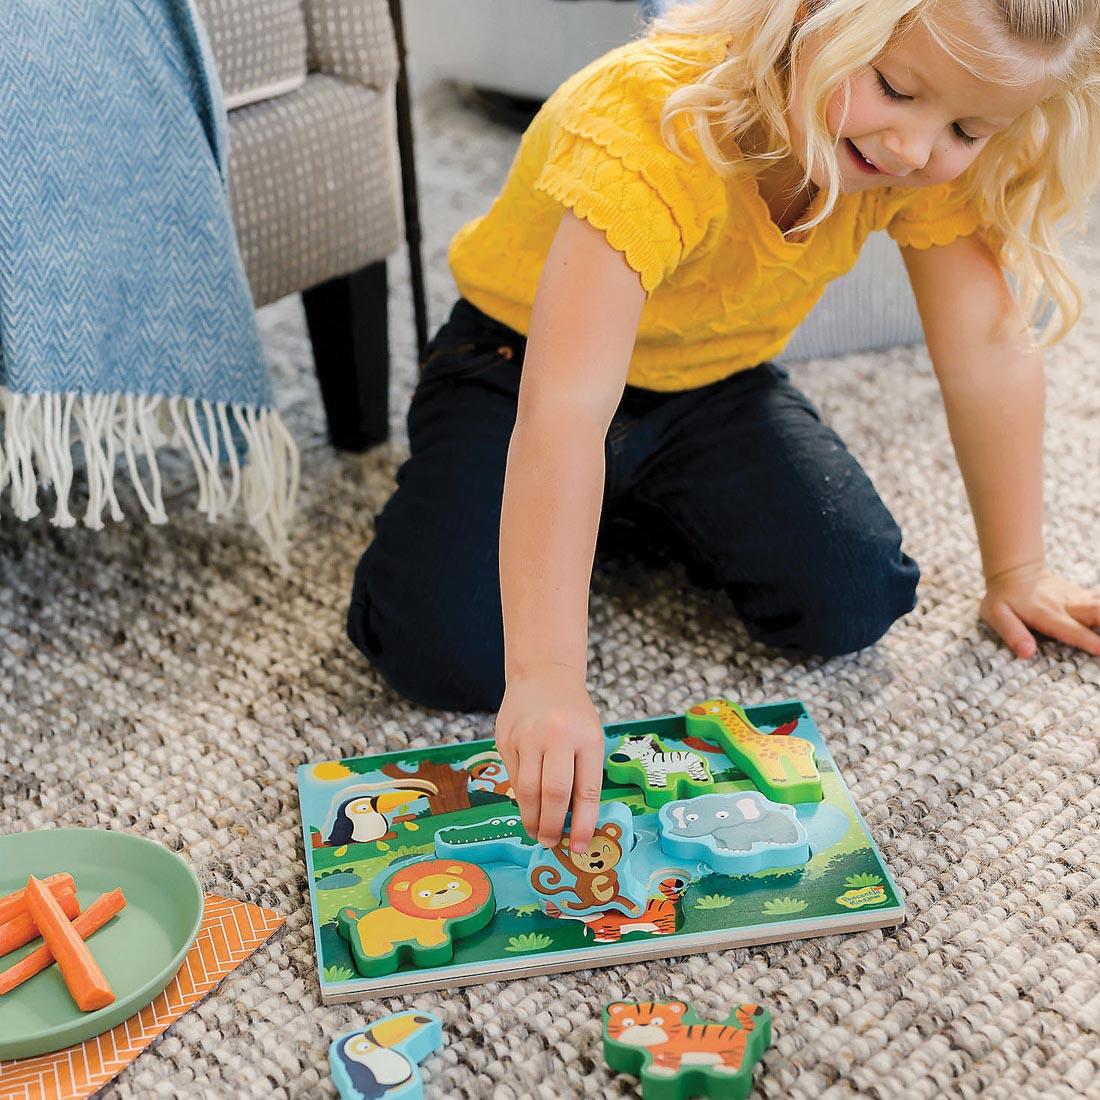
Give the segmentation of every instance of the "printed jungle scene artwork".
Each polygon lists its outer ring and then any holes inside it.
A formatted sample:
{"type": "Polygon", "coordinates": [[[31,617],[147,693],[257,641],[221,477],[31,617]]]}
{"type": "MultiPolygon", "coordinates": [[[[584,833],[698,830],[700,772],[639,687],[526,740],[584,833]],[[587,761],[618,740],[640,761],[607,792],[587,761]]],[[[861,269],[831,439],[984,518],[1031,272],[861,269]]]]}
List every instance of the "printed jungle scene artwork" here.
{"type": "Polygon", "coordinates": [[[492,740],[306,764],[298,770],[300,805],[322,992],[327,1001],[399,987],[413,974],[438,977],[453,985],[522,971],[522,963],[543,963],[551,969],[611,964],[650,941],[657,956],[900,922],[904,908],[891,878],[812,718],[798,700],[750,708],[715,698],[675,715],[605,726],[605,777],[596,836],[584,855],[571,854],[567,841],[547,850],[523,830],[510,780],[492,740]]]}

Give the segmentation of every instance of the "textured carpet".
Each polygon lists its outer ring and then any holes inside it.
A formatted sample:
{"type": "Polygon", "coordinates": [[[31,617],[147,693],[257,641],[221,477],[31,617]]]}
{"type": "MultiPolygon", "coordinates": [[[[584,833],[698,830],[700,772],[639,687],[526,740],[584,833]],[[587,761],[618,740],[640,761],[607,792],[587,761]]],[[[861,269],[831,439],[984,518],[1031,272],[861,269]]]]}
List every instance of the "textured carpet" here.
{"type": "MultiPolygon", "coordinates": [[[[447,1048],[430,1066],[429,1097],[634,1097],[633,1080],[611,1077],[600,1056],[600,1011],[609,998],[683,996],[709,1015],[738,1000],[762,1001],[776,1016],[776,1039],[757,1076],[757,1096],[1100,1097],[1100,677],[1097,662],[1048,642],[1034,660],[1019,663],[977,623],[978,559],[933,377],[923,351],[900,350],[799,367],[793,373],[867,466],[925,570],[919,607],[872,650],[834,661],[788,662],[748,642],[724,604],[689,591],[678,568],[617,560],[597,576],[592,605],[591,687],[606,721],[670,712],[717,691],[752,703],[798,696],[814,715],[908,900],[910,917],[900,929],[491,985],[445,994],[327,1009],[319,1005],[292,774],[306,760],[492,735],[491,717],[432,714],[402,703],[374,676],[343,638],[342,622],[352,569],[404,452],[402,441],[357,460],[328,450],[297,301],[283,302],[262,314],[281,404],[304,449],[304,496],[291,575],[279,575],[245,527],[211,527],[193,512],[193,493],[181,483],[164,529],[133,520],[100,533],[0,520],[0,724],[3,754],[1,830],[64,824],[131,829],[185,853],[207,889],[274,907],[287,916],[287,928],[104,1091],[113,1097],[309,1097],[329,1095],[326,1042],[358,1020],[414,1004],[444,1017],[447,1048]]],[[[1049,542],[1053,564],[1080,580],[1096,584],[1100,410],[1095,372],[1100,320],[1096,312],[1050,357],[1049,542]]],[[[494,195],[517,139],[469,112],[438,87],[420,97],[418,124],[433,325],[441,320],[453,297],[443,253],[451,233],[494,195]]],[[[392,306],[398,378],[396,429],[414,376],[404,261],[395,262],[392,306]]],[[[1100,251],[1081,248],[1087,299],[1100,296],[1100,251]]]]}

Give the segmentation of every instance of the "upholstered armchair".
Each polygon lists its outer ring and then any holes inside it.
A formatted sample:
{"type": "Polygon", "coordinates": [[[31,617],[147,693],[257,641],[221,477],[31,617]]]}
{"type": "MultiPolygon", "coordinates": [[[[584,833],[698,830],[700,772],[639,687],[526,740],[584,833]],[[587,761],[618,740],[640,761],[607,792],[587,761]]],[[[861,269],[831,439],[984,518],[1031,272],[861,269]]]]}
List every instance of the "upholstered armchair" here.
{"type": "Polygon", "coordinates": [[[243,260],[257,307],[294,292],[301,291],[332,442],[342,449],[361,450],[387,437],[389,350],[387,318],[387,260],[407,237],[416,298],[418,335],[422,347],[426,334],[413,169],[398,8],[382,0],[195,0],[209,37],[229,112],[231,204],[243,260]]]}

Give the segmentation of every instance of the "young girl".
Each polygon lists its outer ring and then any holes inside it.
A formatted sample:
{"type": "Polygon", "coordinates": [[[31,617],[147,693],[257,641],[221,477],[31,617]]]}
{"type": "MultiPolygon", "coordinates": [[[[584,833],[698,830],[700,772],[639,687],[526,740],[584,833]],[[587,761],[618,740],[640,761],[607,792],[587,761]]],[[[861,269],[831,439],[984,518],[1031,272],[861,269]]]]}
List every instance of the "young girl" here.
{"type": "Polygon", "coordinates": [[[1047,316],[1046,338],[1060,338],[1078,318],[1080,303],[1056,246],[1055,222],[1079,218],[1100,168],[1100,60],[1096,0],[703,0],[671,10],[640,40],[613,51],[563,84],[533,120],[493,207],[455,236],[449,258],[462,297],[433,341],[409,415],[410,455],[356,574],[348,632],[398,691],[427,706],[458,709],[499,708],[496,737],[529,833],[553,845],[571,808],[571,845],[586,848],[596,820],[604,748],[599,720],[585,687],[588,586],[601,519],[631,519],[641,538],[668,539],[700,582],[725,589],[752,637],[787,651],[833,656],[870,645],[914,605],[918,570],[868,477],[781,369],[770,363],[831,280],[850,268],[870,231],[884,228],[903,250],[976,524],[987,588],[979,612],[1021,658],[1036,651],[1032,630],[1100,654],[1100,596],[1047,570],[1041,528],[1042,364],[1027,323],[1047,316]],[[1009,290],[1002,268],[1016,274],[1019,300],[1009,290]]]}

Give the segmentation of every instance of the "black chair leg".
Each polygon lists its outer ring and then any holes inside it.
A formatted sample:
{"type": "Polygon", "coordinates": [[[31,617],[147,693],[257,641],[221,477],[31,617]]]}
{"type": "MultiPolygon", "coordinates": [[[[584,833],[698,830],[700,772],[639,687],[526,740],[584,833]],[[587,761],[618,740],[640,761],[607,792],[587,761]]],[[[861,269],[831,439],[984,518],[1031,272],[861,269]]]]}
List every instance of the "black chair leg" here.
{"type": "Polygon", "coordinates": [[[386,264],[384,260],[302,292],[303,301],[331,442],[340,450],[361,452],[389,438],[389,391],[390,361],[388,331],[386,264]]]}

